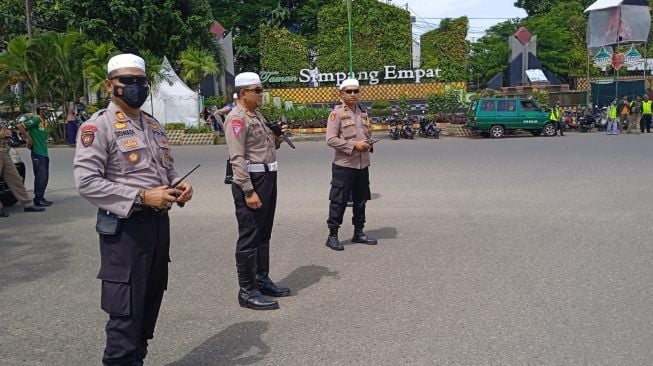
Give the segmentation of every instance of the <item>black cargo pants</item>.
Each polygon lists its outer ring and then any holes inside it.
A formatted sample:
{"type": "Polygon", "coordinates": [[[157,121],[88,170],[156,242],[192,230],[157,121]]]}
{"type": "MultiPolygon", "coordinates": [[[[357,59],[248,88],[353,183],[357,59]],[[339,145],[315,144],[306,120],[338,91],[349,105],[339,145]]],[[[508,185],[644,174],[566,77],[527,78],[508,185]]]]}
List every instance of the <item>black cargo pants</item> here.
{"type": "Polygon", "coordinates": [[[153,338],[154,331],[164,292],[167,288],[170,240],[169,219],[167,213],[162,214],[149,210],[134,212],[128,219],[121,219],[119,234],[113,235],[100,235],[101,268],[97,278],[102,279],[101,308],[109,314],[109,320],[106,325],[107,340],[103,358],[103,365],[140,365],[147,352],[147,341],[153,338]]]}
{"type": "Polygon", "coordinates": [[[256,250],[256,273],[269,273],[269,247],[273,226],[276,207],[277,195],[277,171],[268,171],[270,172],[250,173],[250,178],[255,191],[261,200],[262,206],[258,209],[251,209],[246,204],[244,193],[237,184],[232,184],[232,193],[234,200],[236,217],[238,223],[239,237],[236,244],[236,254],[237,266],[244,266],[248,264],[244,263],[238,263],[242,258],[238,254],[256,250]]]}
{"type": "Polygon", "coordinates": [[[338,229],[342,223],[348,200],[351,194],[353,205],[353,213],[352,224],[357,227],[363,227],[365,222],[365,213],[366,201],[371,199],[371,196],[368,167],[362,169],[348,168],[332,164],[332,174],[331,187],[329,197],[330,202],[329,209],[329,216],[327,222],[328,229],[338,229]]]}

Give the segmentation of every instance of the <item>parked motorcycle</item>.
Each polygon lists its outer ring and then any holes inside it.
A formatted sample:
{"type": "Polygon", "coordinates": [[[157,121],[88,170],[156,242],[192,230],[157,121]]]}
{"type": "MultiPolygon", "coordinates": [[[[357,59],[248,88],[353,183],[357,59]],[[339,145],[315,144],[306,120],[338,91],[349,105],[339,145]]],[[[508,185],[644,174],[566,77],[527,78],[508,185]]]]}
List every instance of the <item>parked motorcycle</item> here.
{"type": "Polygon", "coordinates": [[[399,134],[398,119],[394,116],[390,116],[387,121],[390,126],[389,133],[390,137],[394,140],[398,140],[400,136],[399,134]]]}
{"type": "Polygon", "coordinates": [[[607,129],[608,116],[607,109],[605,106],[603,109],[595,114],[595,124],[598,131],[606,131],[607,129]]]}
{"type": "Polygon", "coordinates": [[[412,139],[414,138],[414,134],[413,125],[414,121],[409,117],[407,116],[403,118],[401,130],[400,128],[399,132],[401,137],[407,139],[412,139]]]}
{"type": "Polygon", "coordinates": [[[422,118],[420,122],[419,121],[420,127],[418,133],[420,137],[424,137],[428,138],[439,139],[439,137],[441,130],[433,121],[432,119],[428,118],[422,118]]]}
{"type": "Polygon", "coordinates": [[[594,116],[590,114],[585,114],[578,118],[578,120],[580,128],[580,132],[591,132],[596,126],[596,121],[594,116]]]}

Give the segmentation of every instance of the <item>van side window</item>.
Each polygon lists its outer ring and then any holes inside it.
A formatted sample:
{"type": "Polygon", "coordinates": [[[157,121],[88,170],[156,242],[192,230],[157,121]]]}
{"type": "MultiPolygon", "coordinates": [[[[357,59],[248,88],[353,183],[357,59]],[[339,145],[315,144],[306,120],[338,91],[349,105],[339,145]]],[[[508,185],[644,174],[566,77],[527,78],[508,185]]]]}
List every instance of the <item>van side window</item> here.
{"type": "Polygon", "coordinates": [[[491,111],[495,111],[495,104],[494,100],[486,100],[485,102],[484,100],[481,106],[481,111],[485,111],[486,112],[491,111]]]}
{"type": "Polygon", "coordinates": [[[516,109],[516,101],[514,100],[501,100],[499,101],[498,102],[497,111],[515,111],[516,109]]]}
{"type": "Polygon", "coordinates": [[[537,106],[534,102],[529,100],[524,100],[526,101],[521,101],[521,110],[524,111],[538,111],[538,107],[537,106]]]}

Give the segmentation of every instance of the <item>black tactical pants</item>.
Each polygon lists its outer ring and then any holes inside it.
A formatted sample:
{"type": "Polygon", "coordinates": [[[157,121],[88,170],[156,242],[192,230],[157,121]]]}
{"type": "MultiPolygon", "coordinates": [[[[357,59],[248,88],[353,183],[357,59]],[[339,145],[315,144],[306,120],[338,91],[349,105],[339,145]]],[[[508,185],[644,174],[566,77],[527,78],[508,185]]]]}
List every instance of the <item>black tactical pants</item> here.
{"type": "Polygon", "coordinates": [[[103,365],[141,365],[147,351],[147,340],[152,339],[164,291],[167,287],[170,240],[169,221],[167,213],[162,215],[147,210],[133,213],[129,218],[121,220],[119,233],[115,235],[100,235],[101,268],[97,278],[102,279],[101,308],[111,316],[106,325],[107,340],[103,358],[103,365]]]}
{"type": "MultiPolygon", "coordinates": [[[[234,200],[238,225],[239,235],[236,245],[236,256],[237,266],[242,268],[244,266],[250,267],[254,264],[257,274],[269,273],[269,247],[277,201],[277,171],[250,173],[250,177],[255,191],[261,200],[262,206],[258,209],[251,209],[246,205],[244,193],[236,184],[232,184],[232,193],[234,200]],[[256,263],[246,262],[242,253],[255,253],[256,255],[256,263]]],[[[248,268],[247,273],[251,273],[252,268],[248,268]]]]}
{"type": "Polygon", "coordinates": [[[652,119],[653,116],[650,114],[643,114],[640,121],[640,130],[643,134],[645,131],[650,134],[652,119]]]}
{"type": "Polygon", "coordinates": [[[329,196],[330,203],[329,210],[329,216],[327,222],[328,228],[333,229],[338,229],[342,223],[347,204],[348,199],[351,193],[353,204],[353,213],[352,224],[355,226],[364,226],[365,220],[365,211],[366,201],[371,199],[369,176],[369,171],[367,167],[363,169],[348,168],[332,164],[332,173],[331,188],[329,196]]]}

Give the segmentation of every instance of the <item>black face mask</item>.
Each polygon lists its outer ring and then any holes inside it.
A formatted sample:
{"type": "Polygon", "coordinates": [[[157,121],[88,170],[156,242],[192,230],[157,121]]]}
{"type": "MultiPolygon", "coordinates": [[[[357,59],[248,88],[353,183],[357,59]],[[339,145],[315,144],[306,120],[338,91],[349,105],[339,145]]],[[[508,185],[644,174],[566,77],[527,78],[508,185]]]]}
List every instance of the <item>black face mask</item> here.
{"type": "Polygon", "coordinates": [[[145,85],[136,84],[126,85],[127,86],[118,87],[114,85],[114,96],[121,98],[129,107],[134,108],[140,108],[144,103],[149,93],[149,87],[145,85]],[[117,94],[120,87],[122,90],[122,95],[117,94]]]}

